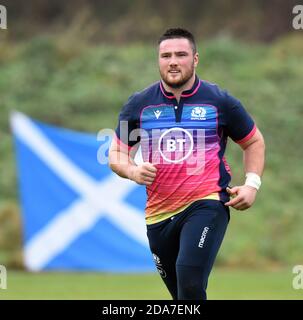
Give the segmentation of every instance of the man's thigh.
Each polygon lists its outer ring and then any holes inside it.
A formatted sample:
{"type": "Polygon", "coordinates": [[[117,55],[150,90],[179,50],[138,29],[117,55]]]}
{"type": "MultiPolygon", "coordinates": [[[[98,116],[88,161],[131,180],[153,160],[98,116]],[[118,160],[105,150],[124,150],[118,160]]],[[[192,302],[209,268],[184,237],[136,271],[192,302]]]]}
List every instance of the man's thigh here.
{"type": "Polygon", "coordinates": [[[178,299],[207,299],[206,291],[209,275],[223,239],[229,220],[229,210],[219,201],[212,200],[206,201],[193,210],[184,223],[180,235],[180,249],[176,264],[178,289],[178,299]]]}
{"type": "Polygon", "coordinates": [[[206,269],[211,269],[219,249],[224,237],[229,220],[229,210],[222,202],[215,200],[205,200],[202,206],[197,207],[188,217],[184,223],[180,235],[180,248],[177,260],[177,265],[193,266],[198,267],[202,267],[206,269]]]}
{"type": "Polygon", "coordinates": [[[158,271],[162,279],[165,283],[173,298],[177,300],[177,285],[176,266],[176,262],[178,254],[179,248],[179,236],[175,229],[175,224],[173,219],[168,219],[162,222],[147,226],[147,234],[151,251],[153,256],[154,261],[158,271]]]}

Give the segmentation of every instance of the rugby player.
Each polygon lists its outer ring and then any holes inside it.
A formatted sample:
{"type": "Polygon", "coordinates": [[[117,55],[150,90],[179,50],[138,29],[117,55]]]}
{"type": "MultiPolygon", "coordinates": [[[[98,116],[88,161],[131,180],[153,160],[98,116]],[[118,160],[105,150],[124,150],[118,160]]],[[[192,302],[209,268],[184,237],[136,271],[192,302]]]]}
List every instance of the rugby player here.
{"type": "MultiPolygon", "coordinates": [[[[155,264],[173,299],[207,299],[206,289],[210,273],[226,231],[230,218],[230,207],[239,210],[245,210],[253,205],[260,185],[264,166],[265,143],[261,133],[252,118],[244,108],[240,101],[217,85],[201,79],[195,74],[199,59],[194,37],[188,30],[175,28],[166,31],[160,38],[158,44],[158,60],[161,79],[142,91],[133,94],[124,105],[119,117],[119,121],[109,154],[109,161],[111,169],[120,176],[146,186],[147,195],[146,212],[147,235],[155,264]],[[224,157],[228,137],[242,148],[245,178],[242,185],[230,187],[231,175],[230,168],[224,157]],[[144,163],[137,164],[133,159],[140,144],[144,163]]],[[[138,76],[145,70],[138,70],[138,76]]]]}

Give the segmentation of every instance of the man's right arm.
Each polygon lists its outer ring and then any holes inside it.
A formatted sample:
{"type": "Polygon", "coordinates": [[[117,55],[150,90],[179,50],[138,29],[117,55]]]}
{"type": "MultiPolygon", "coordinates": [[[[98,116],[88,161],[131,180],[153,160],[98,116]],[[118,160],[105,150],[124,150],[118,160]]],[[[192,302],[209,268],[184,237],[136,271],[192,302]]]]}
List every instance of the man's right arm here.
{"type": "Polygon", "coordinates": [[[147,185],[151,185],[155,179],[157,170],[155,166],[149,162],[145,162],[139,165],[135,164],[134,157],[137,151],[139,143],[131,148],[118,143],[118,141],[113,137],[109,152],[109,165],[113,172],[114,172],[121,177],[129,179],[134,181],[139,184],[147,185]]]}

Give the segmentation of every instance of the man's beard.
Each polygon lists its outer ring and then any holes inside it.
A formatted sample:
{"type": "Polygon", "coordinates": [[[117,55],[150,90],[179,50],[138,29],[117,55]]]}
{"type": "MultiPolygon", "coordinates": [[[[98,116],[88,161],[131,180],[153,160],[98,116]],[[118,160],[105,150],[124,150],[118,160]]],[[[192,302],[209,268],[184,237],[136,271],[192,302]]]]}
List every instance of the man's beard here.
{"type": "Polygon", "coordinates": [[[174,89],[178,89],[184,86],[192,77],[194,73],[194,65],[193,65],[190,71],[187,72],[180,80],[176,82],[174,81],[170,81],[167,76],[160,71],[160,74],[163,81],[166,85],[174,89]]]}

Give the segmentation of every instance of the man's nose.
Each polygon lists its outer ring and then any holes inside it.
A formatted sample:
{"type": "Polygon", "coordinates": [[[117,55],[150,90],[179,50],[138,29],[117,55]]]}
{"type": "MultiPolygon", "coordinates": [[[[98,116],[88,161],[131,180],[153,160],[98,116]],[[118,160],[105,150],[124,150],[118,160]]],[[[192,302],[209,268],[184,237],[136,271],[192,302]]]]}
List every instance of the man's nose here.
{"type": "Polygon", "coordinates": [[[174,66],[178,65],[178,62],[175,56],[172,56],[170,59],[169,64],[170,66],[174,66]]]}

